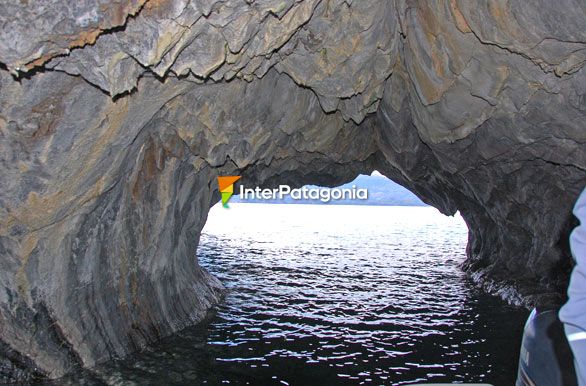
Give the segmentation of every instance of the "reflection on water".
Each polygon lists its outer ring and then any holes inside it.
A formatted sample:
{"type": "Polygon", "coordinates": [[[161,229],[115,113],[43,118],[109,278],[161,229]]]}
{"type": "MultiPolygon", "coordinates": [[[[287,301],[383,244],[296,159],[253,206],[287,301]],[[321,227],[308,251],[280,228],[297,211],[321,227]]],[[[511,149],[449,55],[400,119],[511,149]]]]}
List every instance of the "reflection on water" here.
{"type": "Polygon", "coordinates": [[[475,289],[458,267],[465,257],[467,229],[460,217],[445,217],[430,207],[376,207],[232,204],[229,210],[217,206],[212,209],[198,249],[200,264],[219,277],[229,290],[224,302],[204,325],[193,327],[164,340],[143,353],[102,367],[93,375],[76,376],[73,383],[130,385],[159,384],[329,384],[408,384],[420,381],[437,382],[491,382],[498,386],[514,384],[522,327],[527,314],[524,309],[512,307],[475,289]]]}

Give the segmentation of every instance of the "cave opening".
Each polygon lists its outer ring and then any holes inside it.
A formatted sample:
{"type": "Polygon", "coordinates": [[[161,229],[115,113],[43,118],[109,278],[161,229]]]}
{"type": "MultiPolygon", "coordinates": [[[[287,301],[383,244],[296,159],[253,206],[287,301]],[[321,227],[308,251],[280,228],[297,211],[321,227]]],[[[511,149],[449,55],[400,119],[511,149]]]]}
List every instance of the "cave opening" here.
{"type": "Polygon", "coordinates": [[[377,172],[361,176],[339,188],[355,186],[368,189],[369,200],[353,206],[344,201],[324,204],[318,200],[281,203],[269,199],[247,200],[234,196],[225,208],[220,201],[211,208],[197,248],[198,264],[221,280],[226,289],[225,298],[203,322],[164,339],[145,352],[100,367],[98,371],[104,378],[151,382],[161,374],[166,374],[160,381],[178,385],[187,382],[253,384],[263,383],[306,384],[320,378],[330,384],[365,383],[401,384],[419,381],[511,383],[515,381],[521,334],[527,311],[483,292],[467,277],[461,267],[465,260],[468,228],[458,213],[451,217],[424,203],[408,190],[377,172]]]}

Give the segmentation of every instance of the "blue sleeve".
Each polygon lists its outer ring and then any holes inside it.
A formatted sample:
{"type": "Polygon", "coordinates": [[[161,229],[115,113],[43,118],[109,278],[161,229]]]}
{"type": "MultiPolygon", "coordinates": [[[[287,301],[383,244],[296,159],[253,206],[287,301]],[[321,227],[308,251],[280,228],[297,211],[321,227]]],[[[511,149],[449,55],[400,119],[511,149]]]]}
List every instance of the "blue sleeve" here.
{"type": "Polygon", "coordinates": [[[561,308],[559,316],[565,327],[567,337],[574,353],[576,368],[580,385],[586,385],[586,189],[583,190],[575,206],[573,213],[580,221],[580,225],[574,229],[570,236],[570,243],[572,254],[577,262],[572,272],[568,289],[568,302],[561,308]]]}

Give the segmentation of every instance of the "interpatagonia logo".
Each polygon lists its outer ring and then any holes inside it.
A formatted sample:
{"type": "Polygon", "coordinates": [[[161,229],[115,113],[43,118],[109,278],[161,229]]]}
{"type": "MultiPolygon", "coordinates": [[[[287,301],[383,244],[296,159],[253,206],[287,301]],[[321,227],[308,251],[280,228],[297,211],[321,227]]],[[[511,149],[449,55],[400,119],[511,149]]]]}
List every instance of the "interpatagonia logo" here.
{"type": "MultiPolygon", "coordinates": [[[[323,188],[312,186],[304,186],[300,188],[293,189],[288,185],[281,185],[277,188],[269,189],[263,189],[257,186],[254,188],[247,188],[241,183],[239,193],[241,202],[250,200],[252,202],[260,200],[288,200],[299,201],[318,200],[324,203],[339,200],[368,200],[368,189],[364,188],[358,188],[354,185],[349,188],[323,188]]],[[[239,176],[219,176],[218,181],[222,204],[225,208],[229,208],[228,202],[234,193],[234,183],[242,178],[239,176]]]]}
{"type": "Polygon", "coordinates": [[[240,184],[240,200],[280,200],[289,199],[297,201],[318,200],[324,203],[339,200],[368,200],[368,190],[365,188],[358,188],[354,185],[350,188],[323,188],[312,186],[305,186],[293,189],[288,185],[281,185],[277,188],[269,189],[261,189],[260,187],[252,188],[246,188],[240,184]]]}
{"type": "Polygon", "coordinates": [[[234,192],[234,188],[233,184],[241,178],[240,176],[218,176],[218,182],[219,190],[221,194],[221,198],[222,204],[225,208],[229,208],[228,203],[234,192]]]}

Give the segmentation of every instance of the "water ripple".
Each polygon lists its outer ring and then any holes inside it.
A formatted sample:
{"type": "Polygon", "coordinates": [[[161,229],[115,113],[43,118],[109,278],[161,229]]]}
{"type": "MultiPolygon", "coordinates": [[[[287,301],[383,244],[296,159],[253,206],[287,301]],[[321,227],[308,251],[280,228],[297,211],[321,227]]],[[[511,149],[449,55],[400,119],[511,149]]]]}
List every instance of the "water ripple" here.
{"type": "Polygon", "coordinates": [[[198,252],[200,264],[221,279],[228,289],[227,297],[208,324],[188,329],[154,346],[150,351],[99,369],[99,378],[109,384],[280,384],[408,384],[418,382],[492,382],[497,385],[513,384],[521,332],[526,314],[525,310],[508,306],[499,300],[481,293],[472,286],[459,267],[465,257],[467,229],[461,218],[444,217],[432,208],[361,207],[233,204],[230,210],[214,206],[201,239],[198,252]],[[174,375],[156,378],[162,373],[174,375]]]}

